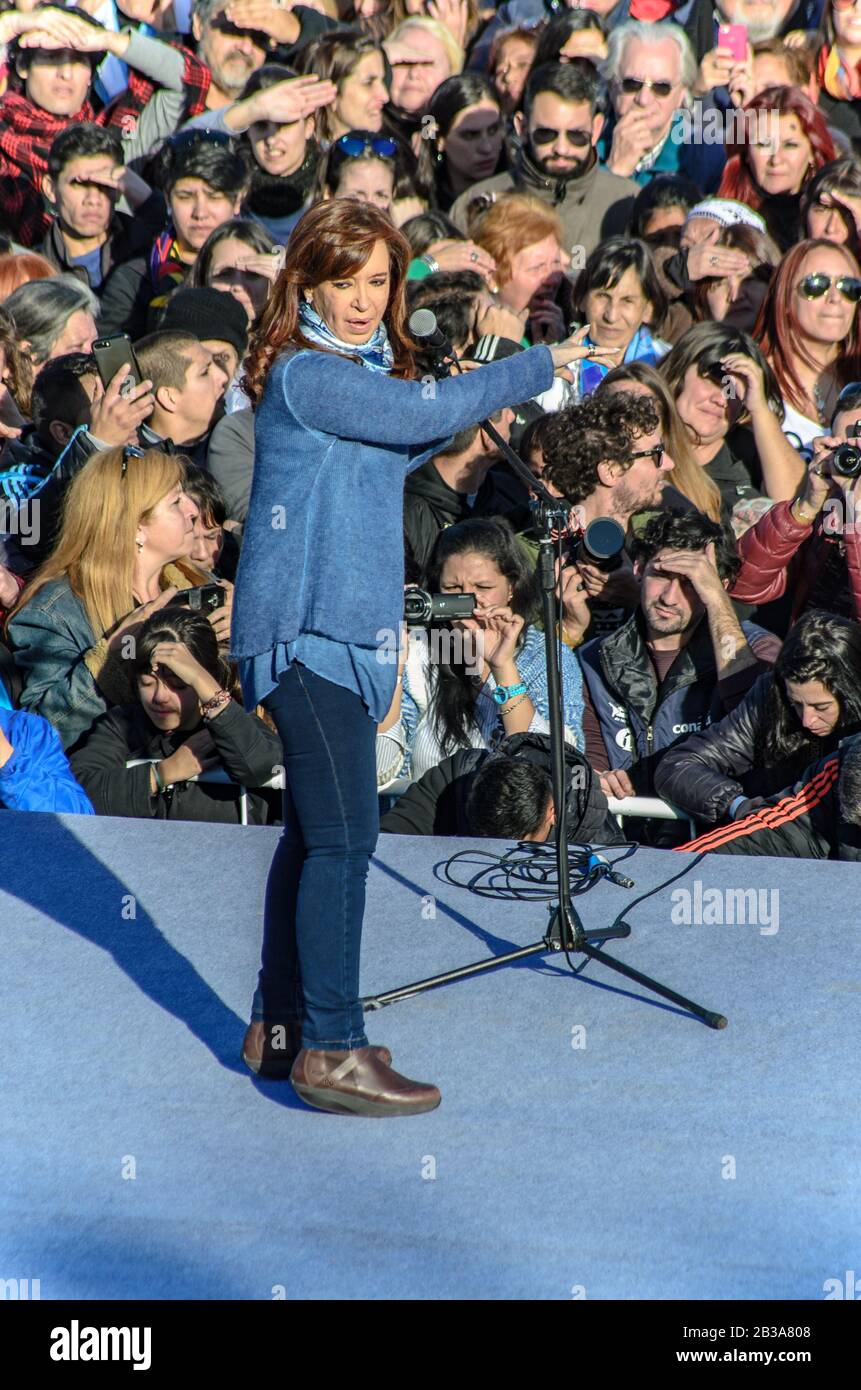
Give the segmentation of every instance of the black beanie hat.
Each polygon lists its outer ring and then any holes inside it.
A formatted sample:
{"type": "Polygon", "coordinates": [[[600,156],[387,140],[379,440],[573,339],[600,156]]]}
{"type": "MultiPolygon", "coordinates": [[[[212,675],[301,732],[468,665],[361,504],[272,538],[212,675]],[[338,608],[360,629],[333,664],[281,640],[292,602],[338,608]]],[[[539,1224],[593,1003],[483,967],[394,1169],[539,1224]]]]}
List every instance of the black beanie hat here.
{"type": "Polygon", "coordinates": [[[234,346],[241,360],[244,356],[247,344],[248,322],[246,311],[237,299],[229,293],[210,287],[183,287],[173,293],[158,325],[161,330],[176,329],[187,331],[202,340],[214,339],[227,342],[234,346]]]}

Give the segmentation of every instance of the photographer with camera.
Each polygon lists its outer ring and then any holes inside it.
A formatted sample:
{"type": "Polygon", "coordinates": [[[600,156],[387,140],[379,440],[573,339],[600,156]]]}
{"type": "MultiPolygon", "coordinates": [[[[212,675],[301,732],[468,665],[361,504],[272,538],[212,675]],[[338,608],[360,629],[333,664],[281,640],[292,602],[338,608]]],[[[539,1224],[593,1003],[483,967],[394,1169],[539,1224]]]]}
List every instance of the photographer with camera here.
{"type": "MultiPolygon", "coordinates": [[[[178,592],[207,585],[210,578],[188,560],[194,544],[195,507],[185,492],[183,459],[155,450],[117,448],[94,455],[75,476],[66,492],[62,526],[54,548],[13,607],[7,622],[7,639],[24,682],[20,705],[50,720],[68,750],[111,705],[128,703],[132,695],[131,679],[136,640],[142,623],[156,610],[177,599],[178,592]]],[[[219,641],[227,641],[229,610],[224,603],[210,612],[209,620],[219,641]]]]}
{"type": "Polygon", "coordinates": [[[776,503],[739,541],[738,548],[743,564],[732,590],[733,599],[747,603],[765,603],[789,591],[793,597],[793,621],[810,608],[819,608],[861,621],[861,457],[861,382],[847,385],[838,397],[830,434],[813,440],[813,456],[803,486],[794,500],[776,503]]]}

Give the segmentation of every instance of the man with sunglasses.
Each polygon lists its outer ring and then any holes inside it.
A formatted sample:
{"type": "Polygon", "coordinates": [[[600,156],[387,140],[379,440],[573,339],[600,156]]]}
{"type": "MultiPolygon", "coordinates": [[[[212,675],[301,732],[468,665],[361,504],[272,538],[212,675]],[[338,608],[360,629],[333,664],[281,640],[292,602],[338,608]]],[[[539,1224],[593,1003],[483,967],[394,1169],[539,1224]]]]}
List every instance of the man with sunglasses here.
{"type": "Polygon", "coordinates": [[[337,26],[337,22],[314,9],[300,5],[279,4],[276,0],[194,0],[192,27],[199,55],[209,69],[212,79],[207,98],[207,109],[217,110],[238,100],[249,77],[268,61],[289,62],[300,49],[329,29],[337,26]]]}
{"type": "Polygon", "coordinates": [[[596,146],[605,122],[598,108],[600,84],[592,72],[573,64],[547,63],[532,72],[524,90],[523,111],[513,118],[521,146],[511,171],[477,183],[458,197],[449,213],[456,224],[466,232],[471,204],[486,195],[512,190],[532,194],[553,206],[563,220],[566,248],[585,258],[603,238],[625,231],[638,188],[633,182],[599,166],[596,146]]]}
{"type": "Polygon", "coordinates": [[[696,512],[684,514],[666,509],[653,518],[631,548],[641,587],[639,607],[618,631],[588,643],[579,652],[587,694],[584,721],[587,758],[601,776],[604,792],[611,796],[654,795],[654,768],[670,746],[720,719],[738,704],[772,659],[777,646],[761,628],[739,621],[727,591],[740,566],[730,531],[696,512]]]}
{"type": "Polygon", "coordinates": [[[644,186],[657,174],[682,174],[689,177],[707,193],[716,190],[724,165],[724,146],[691,140],[684,115],[697,74],[696,58],[684,30],[676,24],[652,25],[634,20],[615,29],[608,40],[608,55],[600,70],[609,84],[614,120],[602,143],[608,170],[644,186]]]}

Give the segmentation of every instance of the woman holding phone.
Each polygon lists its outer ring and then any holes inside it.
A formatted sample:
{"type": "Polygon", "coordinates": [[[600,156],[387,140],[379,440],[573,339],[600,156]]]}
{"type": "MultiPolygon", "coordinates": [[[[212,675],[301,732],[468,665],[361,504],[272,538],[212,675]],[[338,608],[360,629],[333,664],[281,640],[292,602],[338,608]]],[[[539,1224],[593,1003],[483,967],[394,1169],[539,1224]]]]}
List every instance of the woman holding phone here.
{"type": "Polygon", "coordinates": [[[440,1104],[439,1090],[393,1071],[389,1051],[368,1046],[359,991],[359,960],[367,871],[378,833],[376,733],[392,702],[398,673],[393,654],[403,617],[403,478],[457,433],[502,408],[550,388],[555,373],[585,353],[579,342],[535,348],[433,385],[418,381],[406,325],[405,284],[411,246],[385,215],[372,205],[339,198],[311,207],[292,234],[283,268],[251,343],[245,387],[256,408],[254,478],[237,581],[232,649],[239,662],[247,709],[263,704],[281,735],[285,773],[284,826],[267,884],[261,972],[241,1056],[257,1075],[288,1077],[309,1104],[331,1112],[381,1116],[422,1113],[440,1104]]]}

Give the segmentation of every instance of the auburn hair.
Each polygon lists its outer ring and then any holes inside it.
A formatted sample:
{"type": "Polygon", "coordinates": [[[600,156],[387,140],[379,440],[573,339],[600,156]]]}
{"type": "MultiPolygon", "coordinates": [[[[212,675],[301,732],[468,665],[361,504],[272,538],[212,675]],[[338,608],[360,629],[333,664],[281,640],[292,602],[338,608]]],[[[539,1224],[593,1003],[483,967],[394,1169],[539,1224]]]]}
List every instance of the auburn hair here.
{"type": "Polygon", "coordinates": [[[289,239],[284,264],[250,339],[243,388],[253,404],[259,403],[270,370],[279,354],[287,348],[321,350],[301,334],[299,312],[303,292],[329,281],[350,278],[367,263],[378,240],[384,242],[388,251],[391,276],[389,298],[384,320],[394,357],[393,377],[414,378],[413,344],[407,333],[405,283],[412,252],[408,242],[385,214],[374,206],[351,199],[335,199],[315,204],[301,217],[289,239]]]}
{"type": "Polygon", "coordinates": [[[717,197],[737,200],[756,210],[762,209],[767,197],[756,183],[749,161],[749,152],[753,143],[751,138],[761,119],[765,120],[770,115],[794,115],[811,145],[814,165],[811,175],[836,158],[835,147],[824,115],[802,91],[795,87],[773,86],[765,89],[750,101],[736,117],[743,118],[743,139],[727,142],[727,160],[717,197]]]}
{"type": "MultiPolygon", "coordinates": [[[[805,348],[804,333],[799,324],[794,302],[795,293],[805,259],[813,252],[820,249],[831,251],[843,256],[852,275],[861,278],[861,267],[849,247],[821,239],[800,241],[786,253],[774,275],[759,313],[753,335],[772,368],[783,397],[803,413],[805,408],[805,391],[794,365],[796,360],[810,367],[819,365],[805,348]]],[[[833,367],[841,386],[861,378],[861,316],[856,308],[852,326],[833,367]]]]}
{"type": "Polygon", "coordinates": [[[564,233],[561,218],[550,206],[531,194],[506,193],[490,206],[473,229],[474,241],[491,255],[496,263],[497,279],[500,289],[511,278],[513,258],[519,253],[553,235],[562,248],[564,244],[564,233]]]}

